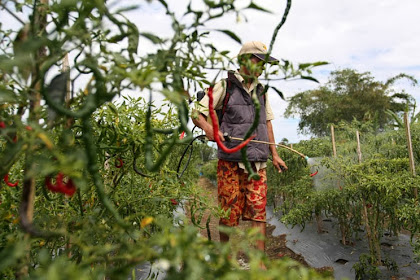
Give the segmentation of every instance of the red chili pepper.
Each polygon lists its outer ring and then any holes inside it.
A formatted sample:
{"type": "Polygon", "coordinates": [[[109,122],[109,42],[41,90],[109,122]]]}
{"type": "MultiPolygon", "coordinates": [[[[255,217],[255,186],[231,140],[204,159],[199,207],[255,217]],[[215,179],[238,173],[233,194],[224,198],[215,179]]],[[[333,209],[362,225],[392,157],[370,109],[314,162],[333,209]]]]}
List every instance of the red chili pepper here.
{"type": "Polygon", "coordinates": [[[212,122],[213,128],[214,138],[218,146],[221,148],[223,152],[228,153],[234,153],[238,151],[248,144],[256,135],[253,135],[247,139],[242,142],[242,143],[235,147],[230,149],[226,147],[220,139],[219,135],[219,131],[218,122],[214,111],[213,104],[213,87],[210,87],[208,91],[209,101],[209,111],[212,122]]]}
{"type": "Polygon", "coordinates": [[[310,173],[310,177],[312,177],[318,174],[318,169],[317,171],[311,174],[310,173]]]}
{"type": "Polygon", "coordinates": [[[63,180],[64,175],[60,172],[61,173],[58,173],[56,177],[56,181],[55,185],[51,183],[51,179],[48,175],[45,180],[45,183],[48,189],[53,192],[61,193],[65,194],[69,196],[73,196],[76,190],[76,188],[73,182],[70,178],[68,179],[67,183],[64,183],[63,180]]]}
{"type": "Polygon", "coordinates": [[[123,167],[123,160],[120,158],[119,157],[115,163],[115,167],[117,168],[119,168],[123,167]]]}
{"type": "Polygon", "coordinates": [[[178,203],[178,201],[174,199],[170,199],[170,200],[172,204],[173,205],[177,205],[178,203]]]}
{"type": "Polygon", "coordinates": [[[6,128],[6,126],[4,122],[2,120],[0,123],[0,127],[1,129],[6,128]]]}
{"type": "Polygon", "coordinates": [[[9,182],[9,176],[7,173],[4,177],[4,181],[6,184],[7,185],[11,187],[15,187],[18,186],[19,181],[17,181],[14,183],[9,182]]]}
{"type": "Polygon", "coordinates": [[[182,140],[185,136],[185,131],[183,131],[180,135],[179,139],[182,140]]]}
{"type": "Polygon", "coordinates": [[[28,131],[32,131],[34,129],[30,126],[28,125],[24,128],[28,131]]]}

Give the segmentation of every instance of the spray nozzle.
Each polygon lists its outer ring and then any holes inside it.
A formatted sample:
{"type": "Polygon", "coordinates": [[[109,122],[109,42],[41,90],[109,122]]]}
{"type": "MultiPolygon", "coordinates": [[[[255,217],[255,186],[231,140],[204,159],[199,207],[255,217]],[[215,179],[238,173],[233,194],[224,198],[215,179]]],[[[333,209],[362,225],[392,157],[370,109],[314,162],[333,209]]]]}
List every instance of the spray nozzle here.
{"type": "Polygon", "coordinates": [[[230,142],[231,140],[231,138],[227,132],[225,132],[224,131],[223,136],[225,140],[225,141],[230,142]]]}

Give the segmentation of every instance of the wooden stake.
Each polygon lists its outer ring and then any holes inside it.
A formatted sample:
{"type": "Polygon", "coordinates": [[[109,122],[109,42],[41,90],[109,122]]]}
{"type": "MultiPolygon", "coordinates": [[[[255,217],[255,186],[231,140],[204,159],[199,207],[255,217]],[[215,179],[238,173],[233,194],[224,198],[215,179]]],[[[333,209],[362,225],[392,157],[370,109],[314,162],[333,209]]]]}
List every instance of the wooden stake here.
{"type": "Polygon", "coordinates": [[[331,135],[333,150],[333,154],[334,158],[337,157],[336,147],[335,138],[334,127],[335,126],[331,125],[331,135]]]}
{"type": "Polygon", "coordinates": [[[357,147],[358,161],[360,164],[362,161],[361,145],[360,142],[360,134],[358,130],[356,132],[357,143],[357,147]]]}
{"type": "MultiPolygon", "coordinates": [[[[68,52],[63,59],[62,72],[67,74],[67,79],[66,90],[65,103],[67,108],[70,108],[70,104],[72,99],[71,93],[71,89],[70,70],[70,66],[68,56],[68,52]]],[[[66,128],[70,128],[73,124],[74,123],[74,119],[69,117],[66,121],[66,128]]]]}
{"type": "MultiPolygon", "coordinates": [[[[410,170],[412,176],[415,177],[416,175],[414,158],[412,146],[411,134],[410,129],[410,125],[407,112],[405,112],[404,115],[404,122],[406,130],[407,144],[409,156],[410,170]]],[[[414,195],[416,199],[418,196],[418,192],[417,187],[414,187],[414,195]]]]}
{"type": "MultiPolygon", "coordinates": [[[[70,68],[68,56],[68,52],[64,57],[62,67],[62,72],[67,72],[68,78],[70,77],[70,68]]],[[[70,79],[67,79],[66,90],[66,95],[65,100],[67,108],[69,107],[69,103],[71,99],[70,93],[71,95],[70,84],[70,79]]]]}

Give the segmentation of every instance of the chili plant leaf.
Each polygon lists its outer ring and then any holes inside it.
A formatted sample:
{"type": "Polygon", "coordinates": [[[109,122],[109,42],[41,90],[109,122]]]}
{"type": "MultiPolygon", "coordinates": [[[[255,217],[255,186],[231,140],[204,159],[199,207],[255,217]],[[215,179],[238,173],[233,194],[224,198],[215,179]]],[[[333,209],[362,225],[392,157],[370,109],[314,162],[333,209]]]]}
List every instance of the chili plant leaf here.
{"type": "Polygon", "coordinates": [[[0,88],[0,104],[12,103],[16,103],[17,101],[16,95],[12,91],[2,88],[0,88]]]}
{"type": "Polygon", "coordinates": [[[253,9],[264,12],[269,13],[271,14],[272,12],[271,11],[266,9],[259,6],[253,2],[251,2],[247,8],[248,9],[253,9]]]}
{"type": "Polygon", "coordinates": [[[308,80],[318,83],[320,82],[316,79],[310,76],[306,76],[302,75],[300,76],[301,78],[302,79],[308,80]]]}
{"type": "Polygon", "coordinates": [[[270,87],[275,91],[276,91],[279,96],[284,100],[285,100],[283,92],[279,90],[275,87],[270,87]]]}
{"type": "Polygon", "coordinates": [[[241,44],[242,44],[241,40],[236,34],[229,30],[224,30],[218,29],[215,31],[217,31],[221,32],[225,34],[237,42],[241,44]]]}
{"type": "Polygon", "coordinates": [[[139,33],[139,34],[152,42],[152,43],[157,44],[163,43],[163,40],[157,36],[153,34],[145,32],[143,32],[139,33]]]}

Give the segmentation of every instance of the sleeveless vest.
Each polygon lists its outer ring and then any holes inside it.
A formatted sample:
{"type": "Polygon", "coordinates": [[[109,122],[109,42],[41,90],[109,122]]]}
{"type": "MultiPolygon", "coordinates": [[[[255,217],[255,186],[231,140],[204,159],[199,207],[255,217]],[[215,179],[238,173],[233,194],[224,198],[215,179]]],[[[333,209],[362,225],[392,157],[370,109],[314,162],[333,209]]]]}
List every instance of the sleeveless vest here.
{"type": "MultiPolygon", "coordinates": [[[[241,83],[232,72],[228,72],[228,81],[233,84],[230,87],[230,96],[221,122],[220,129],[223,134],[227,132],[229,136],[243,138],[253,123],[255,115],[255,108],[250,94],[245,91],[241,83]]],[[[266,122],[266,113],[264,96],[262,95],[263,89],[262,85],[258,84],[257,89],[260,105],[260,114],[259,123],[253,133],[257,135],[253,140],[268,141],[268,134],[266,122]]],[[[251,142],[247,144],[247,157],[250,162],[263,162],[267,161],[269,153],[269,145],[265,144],[251,142]]],[[[228,161],[233,161],[238,162],[242,161],[241,153],[240,151],[230,154],[225,153],[218,147],[218,158],[228,161]]],[[[238,145],[242,141],[232,140],[230,142],[226,141],[224,143],[227,148],[232,148],[238,145]]]]}

